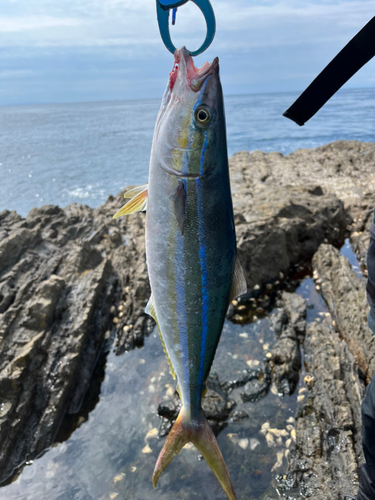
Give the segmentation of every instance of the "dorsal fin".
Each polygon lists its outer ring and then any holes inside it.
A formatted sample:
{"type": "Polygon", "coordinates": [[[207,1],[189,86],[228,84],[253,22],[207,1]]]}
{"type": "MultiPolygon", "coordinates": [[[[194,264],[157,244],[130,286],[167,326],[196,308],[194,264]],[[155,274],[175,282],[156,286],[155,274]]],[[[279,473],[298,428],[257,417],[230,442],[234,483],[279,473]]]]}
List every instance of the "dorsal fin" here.
{"type": "Polygon", "coordinates": [[[147,195],[148,197],[147,184],[133,189],[125,193],[124,197],[128,198],[131,192],[134,196],[113,216],[113,219],[139,211],[145,211],[147,207],[147,195]]]}
{"type": "Polygon", "coordinates": [[[174,379],[176,378],[175,372],[165,345],[160,328],[158,322],[156,312],[155,305],[153,301],[152,294],[149,300],[145,309],[145,313],[151,316],[155,321],[158,327],[159,334],[160,336],[164,351],[165,354],[169,365],[170,371],[174,379]]]}
{"type": "Polygon", "coordinates": [[[228,305],[233,300],[237,297],[246,293],[247,291],[247,285],[246,280],[242,266],[239,259],[236,254],[235,264],[232,281],[232,285],[230,293],[228,305]]]}

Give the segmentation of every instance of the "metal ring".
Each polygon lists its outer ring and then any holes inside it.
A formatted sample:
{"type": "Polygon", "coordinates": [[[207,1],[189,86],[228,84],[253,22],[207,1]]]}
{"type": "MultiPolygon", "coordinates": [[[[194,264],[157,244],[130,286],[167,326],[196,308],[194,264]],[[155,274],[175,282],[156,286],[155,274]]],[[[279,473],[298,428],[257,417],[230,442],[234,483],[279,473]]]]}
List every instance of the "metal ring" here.
{"type": "Polygon", "coordinates": [[[164,10],[168,10],[179,7],[183,5],[189,1],[190,0],[176,0],[171,2],[170,0],[157,0],[157,4],[158,2],[164,10]]]}
{"type": "MultiPolygon", "coordinates": [[[[190,0],[177,0],[173,1],[167,0],[156,0],[157,8],[157,15],[160,33],[163,41],[167,49],[174,55],[176,48],[173,44],[171,39],[169,27],[169,13],[170,9],[180,7],[190,0]]],[[[195,51],[189,51],[191,56],[196,56],[206,50],[212,42],[214,38],[216,29],[216,23],[213,9],[209,0],[191,0],[199,7],[205,18],[207,29],[206,37],[200,48],[195,51]]]]}

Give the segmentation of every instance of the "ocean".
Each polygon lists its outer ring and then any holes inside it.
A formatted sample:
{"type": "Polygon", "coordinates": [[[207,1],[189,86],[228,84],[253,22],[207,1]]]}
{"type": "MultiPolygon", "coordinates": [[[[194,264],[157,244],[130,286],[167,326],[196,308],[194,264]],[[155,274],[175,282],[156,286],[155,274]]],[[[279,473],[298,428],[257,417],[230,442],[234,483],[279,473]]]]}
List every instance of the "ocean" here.
{"type": "MultiPolygon", "coordinates": [[[[45,204],[54,204],[63,207],[74,202],[96,207],[103,203],[110,194],[116,195],[126,185],[147,183],[149,159],[154,125],[161,100],[139,100],[134,101],[96,102],[87,103],[9,106],[0,107],[0,210],[15,210],[24,217],[33,207],[39,207],[45,204]]],[[[337,140],[375,141],[375,89],[351,89],[339,91],[323,109],[302,128],[281,115],[298,97],[298,92],[242,95],[225,96],[229,156],[240,150],[289,153],[299,148],[313,148],[337,140]]]]}

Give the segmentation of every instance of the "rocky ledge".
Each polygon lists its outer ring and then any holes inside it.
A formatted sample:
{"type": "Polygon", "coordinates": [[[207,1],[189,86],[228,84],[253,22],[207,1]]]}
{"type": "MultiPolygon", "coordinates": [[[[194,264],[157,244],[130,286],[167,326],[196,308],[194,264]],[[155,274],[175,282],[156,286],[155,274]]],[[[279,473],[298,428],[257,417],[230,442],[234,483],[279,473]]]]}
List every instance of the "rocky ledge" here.
{"type": "MultiPolygon", "coordinates": [[[[361,460],[359,404],[365,385],[374,373],[374,344],[366,325],[365,281],[354,274],[350,266],[334,247],[341,247],[346,235],[352,234],[353,244],[365,260],[366,234],[372,203],[371,190],[375,183],[374,165],[375,144],[341,141],[313,150],[300,150],[285,157],[277,153],[237,153],[230,162],[239,254],[246,274],[250,294],[230,308],[232,317],[242,320],[243,310],[251,310],[251,299],[269,286],[282,289],[283,281],[291,270],[313,260],[316,278],[326,284],[320,288],[333,317],[324,323],[309,325],[305,338],[303,305],[299,300],[283,296],[279,315],[275,318],[274,329],[279,336],[268,360],[273,381],[282,393],[293,392],[301,365],[300,346],[304,347],[309,372],[313,380],[307,402],[296,423],[296,445],[290,454],[290,471],[280,483],[280,489],[300,488],[301,495],[309,496],[320,487],[324,477],[331,477],[321,498],[339,498],[331,487],[339,461],[348,465],[341,470],[356,479],[356,469],[361,460]],[[336,439],[346,443],[338,455],[332,452],[336,439]],[[322,341],[327,342],[327,349],[322,350],[322,341]]],[[[6,480],[17,466],[37,456],[52,444],[64,416],[78,412],[100,354],[114,339],[118,354],[141,344],[155,325],[143,312],[150,294],[145,258],[144,213],[114,221],[111,217],[123,203],[123,191],[96,210],[76,203],[63,209],[52,205],[33,210],[24,218],[7,210],[0,215],[0,482],[6,480]]],[[[207,404],[213,421],[220,422],[213,408],[221,405],[227,419],[230,402],[228,383],[212,379],[207,404]]],[[[258,390],[260,375],[249,373],[243,384],[245,398],[258,390]]],[[[163,415],[173,420],[176,402],[172,402],[163,415]]]]}

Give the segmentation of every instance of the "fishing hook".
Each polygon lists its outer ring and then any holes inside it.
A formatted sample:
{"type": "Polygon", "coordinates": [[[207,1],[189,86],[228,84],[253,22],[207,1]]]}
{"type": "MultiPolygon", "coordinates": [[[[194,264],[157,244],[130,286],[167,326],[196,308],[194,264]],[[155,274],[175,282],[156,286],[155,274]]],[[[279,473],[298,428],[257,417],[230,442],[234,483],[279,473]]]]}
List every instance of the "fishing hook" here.
{"type": "MultiPolygon", "coordinates": [[[[172,42],[169,29],[169,13],[170,9],[173,9],[172,18],[172,24],[175,24],[177,8],[188,2],[190,0],[156,0],[157,12],[157,17],[159,26],[159,30],[163,41],[167,49],[168,49],[173,55],[176,49],[172,42]]],[[[212,42],[215,35],[216,28],[216,24],[214,12],[210,2],[210,0],[191,0],[197,5],[204,15],[207,27],[206,37],[200,48],[194,51],[189,51],[191,56],[197,56],[206,50],[212,42]]]]}

